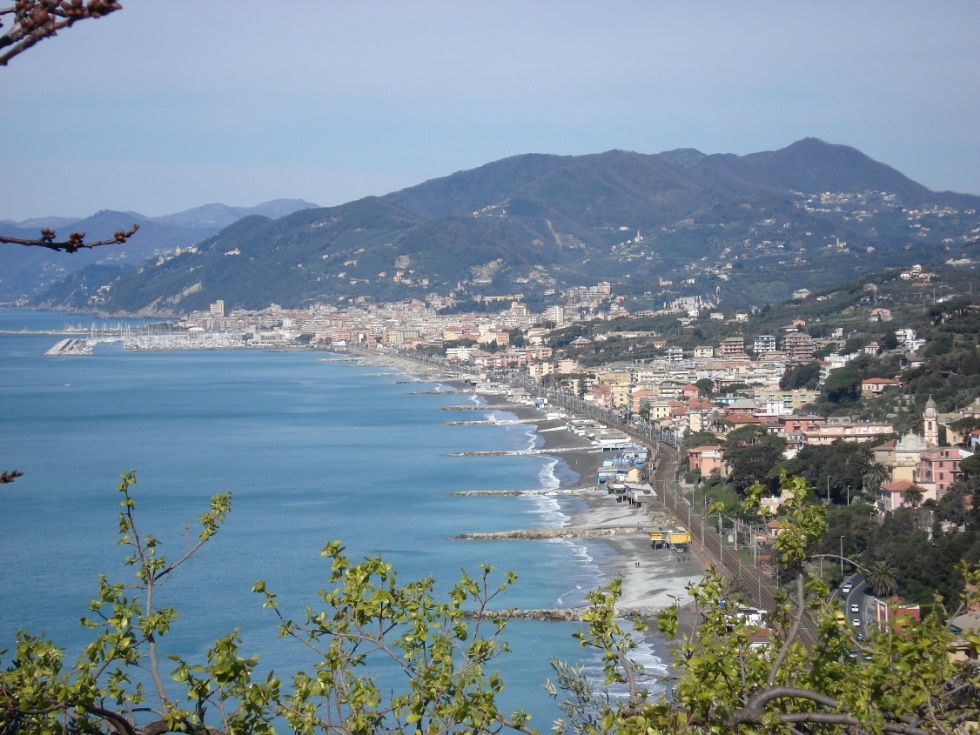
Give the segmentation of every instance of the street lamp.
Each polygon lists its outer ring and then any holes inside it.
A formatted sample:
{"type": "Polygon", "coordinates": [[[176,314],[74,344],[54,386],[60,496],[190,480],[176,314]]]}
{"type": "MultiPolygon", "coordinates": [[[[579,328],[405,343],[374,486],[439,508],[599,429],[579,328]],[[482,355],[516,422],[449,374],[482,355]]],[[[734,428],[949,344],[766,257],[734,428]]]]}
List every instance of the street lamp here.
{"type": "Polygon", "coordinates": [[[844,569],[843,567],[844,563],[843,546],[844,536],[840,536],[840,567],[842,579],[844,574],[844,569]]]}

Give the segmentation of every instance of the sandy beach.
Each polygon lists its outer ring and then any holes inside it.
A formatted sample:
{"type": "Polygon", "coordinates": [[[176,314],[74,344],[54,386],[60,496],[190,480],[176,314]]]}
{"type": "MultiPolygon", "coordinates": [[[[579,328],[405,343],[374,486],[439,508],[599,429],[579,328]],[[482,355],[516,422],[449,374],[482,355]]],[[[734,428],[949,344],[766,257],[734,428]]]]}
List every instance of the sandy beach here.
{"type": "MultiPolygon", "coordinates": [[[[603,462],[613,457],[614,453],[595,450],[589,441],[566,429],[564,420],[546,420],[544,411],[529,406],[509,409],[521,420],[536,422],[543,449],[576,447],[576,451],[564,451],[554,455],[571,467],[580,477],[577,482],[559,489],[559,494],[582,501],[586,508],[572,513],[566,528],[583,533],[595,529],[616,529],[616,533],[591,538],[590,543],[608,544],[616,553],[608,557],[610,566],[601,570],[606,580],[619,576],[623,580],[622,595],[617,607],[621,614],[652,615],[676,602],[683,605],[691,601],[686,587],[701,580],[704,570],[693,554],[654,549],[651,545],[647,528],[659,525],[676,525],[674,519],[655,503],[648,509],[617,502],[615,497],[597,486],[597,473],[603,462]]],[[[487,396],[488,404],[501,403],[501,396],[487,396]]]]}
{"type": "MultiPolygon", "coordinates": [[[[568,464],[580,479],[557,490],[559,498],[581,501],[567,504],[564,510],[571,517],[563,529],[574,535],[589,536],[589,544],[606,543],[616,552],[605,556],[608,566],[600,570],[604,579],[623,578],[622,595],[617,607],[621,615],[651,616],[675,603],[684,605],[691,601],[686,587],[701,580],[704,570],[693,554],[654,549],[650,542],[648,530],[651,526],[677,524],[656,502],[649,509],[616,502],[616,498],[597,485],[597,473],[603,462],[613,457],[615,453],[596,450],[588,439],[569,431],[563,419],[548,419],[545,411],[529,405],[514,405],[503,394],[480,394],[488,407],[497,406],[515,415],[519,421],[534,423],[542,442],[539,448],[545,455],[549,449],[561,449],[552,456],[568,464]]],[[[436,368],[393,355],[378,355],[370,360],[397,366],[407,373],[441,381],[462,393],[470,392],[469,386],[449,378],[436,368]]]]}

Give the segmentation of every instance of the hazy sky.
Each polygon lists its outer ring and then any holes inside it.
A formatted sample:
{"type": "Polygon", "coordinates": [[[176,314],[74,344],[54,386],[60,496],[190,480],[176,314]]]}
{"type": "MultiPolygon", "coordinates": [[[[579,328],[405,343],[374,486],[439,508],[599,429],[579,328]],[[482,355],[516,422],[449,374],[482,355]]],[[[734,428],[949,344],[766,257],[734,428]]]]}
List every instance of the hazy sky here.
{"type": "Polygon", "coordinates": [[[477,0],[436,1],[222,0],[123,0],[124,9],[104,19],[84,22],[0,67],[0,137],[5,142],[0,177],[0,220],[48,215],[85,216],[101,209],[132,210],[155,217],[215,201],[244,207],[284,196],[330,205],[391,191],[521,153],[586,154],[621,148],[649,154],[687,146],[708,153],[746,153],[778,149],[808,135],[855,147],[931,188],[980,194],[980,4],[974,0],[934,2],[677,1],[477,0]]]}

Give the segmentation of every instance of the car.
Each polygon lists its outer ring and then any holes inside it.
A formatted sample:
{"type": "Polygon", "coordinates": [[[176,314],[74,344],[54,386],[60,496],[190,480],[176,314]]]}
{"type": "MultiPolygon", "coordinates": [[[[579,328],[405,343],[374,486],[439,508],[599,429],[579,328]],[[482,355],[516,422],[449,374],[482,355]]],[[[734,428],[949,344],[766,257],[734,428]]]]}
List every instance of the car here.
{"type": "Polygon", "coordinates": [[[860,610],[858,604],[851,604],[850,607],[850,612],[855,614],[860,612],[860,610]]]}
{"type": "Polygon", "coordinates": [[[842,589],[843,592],[850,592],[853,588],[854,584],[853,581],[849,580],[843,584],[842,589]]]}
{"type": "Polygon", "coordinates": [[[861,621],[859,617],[854,617],[851,621],[852,626],[858,629],[861,625],[861,621]]]}

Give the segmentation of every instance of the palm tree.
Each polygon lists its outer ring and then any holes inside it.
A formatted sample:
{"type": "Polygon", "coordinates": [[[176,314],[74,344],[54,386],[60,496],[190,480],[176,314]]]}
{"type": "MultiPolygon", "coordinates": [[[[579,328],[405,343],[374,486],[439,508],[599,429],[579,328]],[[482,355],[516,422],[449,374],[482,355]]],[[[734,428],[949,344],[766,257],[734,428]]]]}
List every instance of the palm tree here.
{"type": "Polygon", "coordinates": [[[913,483],[903,494],[903,501],[916,509],[922,501],[923,495],[923,489],[913,483]]]}
{"type": "Polygon", "coordinates": [[[891,477],[891,469],[886,465],[877,461],[872,461],[866,466],[863,478],[867,486],[870,486],[873,492],[877,493],[880,489],[881,485],[891,477]]]}
{"type": "Polygon", "coordinates": [[[866,579],[874,594],[878,597],[885,597],[897,590],[897,585],[895,577],[895,570],[889,563],[883,560],[875,560],[868,568],[865,573],[866,579]]]}

